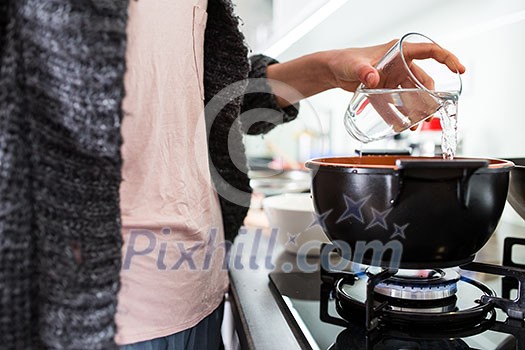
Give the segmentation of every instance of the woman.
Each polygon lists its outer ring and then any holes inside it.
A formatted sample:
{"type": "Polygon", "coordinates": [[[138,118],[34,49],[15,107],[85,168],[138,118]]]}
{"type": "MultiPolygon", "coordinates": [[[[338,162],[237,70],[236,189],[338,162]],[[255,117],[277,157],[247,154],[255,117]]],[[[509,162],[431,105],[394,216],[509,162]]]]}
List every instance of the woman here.
{"type": "MultiPolygon", "coordinates": [[[[337,86],[353,92],[361,81],[373,88],[379,81],[379,75],[372,66],[395,42],[371,48],[321,52],[280,64],[270,58],[259,55],[252,57],[249,73],[246,61],[247,53],[228,2],[211,0],[149,1],[130,2],[129,11],[125,110],[126,114],[123,123],[123,182],[121,186],[121,208],[124,239],[124,266],[117,318],[119,344],[139,344],[121,347],[127,350],[152,349],[219,349],[223,296],[228,287],[227,273],[223,267],[224,250],[216,250],[208,269],[203,268],[210,236],[219,244],[224,240],[223,231],[231,239],[237,232],[248,207],[250,191],[243,158],[241,170],[230,161],[244,155],[239,129],[254,133],[266,133],[280,121],[289,121],[296,116],[297,110],[292,104],[303,98],[337,86]],[[215,116],[207,109],[207,121],[210,128],[208,145],[205,125],[201,114],[204,107],[223,88],[230,89],[247,77],[252,78],[246,87],[247,94],[243,101],[233,101],[215,116]],[[225,182],[242,191],[236,204],[228,201],[231,190],[219,187],[216,193],[208,167],[216,168],[223,179],[213,178],[216,186],[225,182]],[[191,250],[191,260],[182,258],[181,250],[191,250]],[[255,108],[265,108],[267,112],[245,113],[255,108]],[[226,63],[224,73],[216,62],[223,59],[226,63]],[[236,133],[229,147],[226,137],[232,132],[236,133]],[[153,248],[139,256],[137,252],[144,252],[144,243],[153,248]],[[241,124],[236,123],[240,106],[241,124]],[[212,162],[208,165],[208,147],[212,162]],[[270,78],[266,82],[255,78],[270,78]]],[[[454,69],[459,63],[454,56],[445,51],[429,52],[418,51],[417,55],[424,54],[433,55],[454,69]]]]}
{"type": "MultiPolygon", "coordinates": [[[[216,247],[224,238],[233,239],[249,207],[250,191],[241,132],[262,133],[296,117],[298,100],[337,86],[353,92],[360,81],[373,88],[380,80],[373,66],[394,42],[367,48],[320,52],[280,64],[268,57],[254,55],[250,61],[229,0],[135,1],[125,1],[56,0],[10,1],[0,7],[1,86],[0,147],[0,194],[4,210],[0,210],[0,268],[3,276],[1,294],[0,342],[8,348],[113,349],[116,341],[123,349],[211,349],[220,347],[221,304],[228,284],[226,270],[222,268],[223,249],[207,257],[205,245],[213,239],[216,247]],[[260,113],[240,113],[257,108],[266,108],[263,121],[260,113]]],[[[465,70],[451,53],[429,46],[413,46],[411,54],[414,58],[432,57],[454,69],[465,70]]]]}

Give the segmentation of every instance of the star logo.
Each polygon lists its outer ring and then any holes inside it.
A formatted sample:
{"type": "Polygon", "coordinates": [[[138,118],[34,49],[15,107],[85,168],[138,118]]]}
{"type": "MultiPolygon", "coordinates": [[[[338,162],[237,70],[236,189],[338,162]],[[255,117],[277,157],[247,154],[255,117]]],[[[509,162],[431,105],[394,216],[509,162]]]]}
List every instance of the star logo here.
{"type": "Polygon", "coordinates": [[[409,223],[406,224],[402,226],[400,226],[394,223],[394,230],[393,234],[390,237],[391,239],[395,237],[399,236],[404,239],[406,239],[405,232],[404,233],[405,229],[409,226],[409,223]]]}
{"type": "Polygon", "coordinates": [[[334,209],[330,209],[324,213],[319,215],[315,213],[313,214],[314,218],[313,222],[307,227],[307,230],[311,228],[316,226],[320,226],[325,232],[326,230],[325,220],[332,211],[334,209]]]}
{"type": "Polygon", "coordinates": [[[374,208],[371,208],[372,213],[373,217],[372,219],[366,228],[367,229],[369,229],[377,225],[379,225],[380,226],[386,230],[388,229],[388,226],[386,222],[386,218],[388,215],[392,210],[392,208],[390,208],[382,212],[379,211],[374,208]]]}
{"type": "Polygon", "coordinates": [[[289,244],[296,246],[297,246],[297,239],[300,234],[301,233],[293,234],[292,234],[288,232],[287,234],[288,236],[288,241],[286,242],[287,246],[289,244]]]}
{"type": "Polygon", "coordinates": [[[340,223],[340,222],[353,217],[359,221],[359,222],[364,223],[364,217],[363,219],[362,209],[364,205],[368,200],[371,196],[368,196],[358,201],[355,201],[345,194],[343,194],[346,207],[346,209],[340,217],[336,223],[340,223]]]}

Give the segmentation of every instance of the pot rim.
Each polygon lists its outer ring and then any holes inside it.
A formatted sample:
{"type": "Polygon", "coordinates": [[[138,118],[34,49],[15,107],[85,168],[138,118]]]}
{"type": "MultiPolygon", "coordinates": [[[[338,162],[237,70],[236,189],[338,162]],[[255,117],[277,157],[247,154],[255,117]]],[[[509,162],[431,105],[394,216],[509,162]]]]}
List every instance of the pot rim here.
{"type": "Polygon", "coordinates": [[[524,169],[525,167],[525,157],[514,157],[510,158],[505,158],[506,160],[514,163],[515,167],[515,168],[519,168],[524,169]]]}
{"type": "Polygon", "coordinates": [[[381,155],[370,155],[368,156],[348,156],[326,157],[316,158],[309,160],[305,163],[305,167],[312,169],[323,167],[324,168],[342,168],[344,169],[353,168],[393,170],[399,170],[399,169],[395,162],[400,159],[403,160],[427,160],[449,162],[467,160],[476,160],[487,161],[489,162],[488,169],[503,169],[507,168],[511,169],[515,166],[513,162],[509,160],[494,158],[468,157],[456,157],[452,160],[445,160],[441,157],[437,156],[432,157],[418,156],[381,155]],[[381,164],[381,160],[386,160],[387,162],[381,164]],[[365,163],[369,161],[373,159],[373,163],[365,163]]]}

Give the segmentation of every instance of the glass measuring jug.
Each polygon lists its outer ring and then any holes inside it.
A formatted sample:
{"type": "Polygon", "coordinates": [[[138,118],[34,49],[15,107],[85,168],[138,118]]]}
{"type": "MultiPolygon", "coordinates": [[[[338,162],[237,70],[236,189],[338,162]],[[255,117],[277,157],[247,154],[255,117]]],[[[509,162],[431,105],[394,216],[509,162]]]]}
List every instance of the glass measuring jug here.
{"type": "Polygon", "coordinates": [[[377,88],[367,89],[362,83],[358,86],[346,111],[344,120],[346,129],[350,135],[361,142],[366,143],[394,135],[414,126],[431,116],[437,113],[440,117],[456,115],[457,104],[462,87],[461,77],[457,69],[455,73],[445,65],[433,59],[415,59],[408,57],[409,45],[420,44],[428,44],[438,46],[435,42],[426,36],[418,33],[408,33],[403,36],[381,59],[375,66],[380,76],[380,81],[377,88]]]}

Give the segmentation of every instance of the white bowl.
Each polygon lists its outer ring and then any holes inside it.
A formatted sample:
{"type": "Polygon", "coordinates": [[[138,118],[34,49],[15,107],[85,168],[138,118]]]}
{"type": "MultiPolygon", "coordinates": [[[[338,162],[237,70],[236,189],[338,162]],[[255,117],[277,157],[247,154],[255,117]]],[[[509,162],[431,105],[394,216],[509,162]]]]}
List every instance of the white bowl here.
{"type": "Polygon", "coordinates": [[[263,200],[263,208],[272,229],[278,229],[277,242],[283,246],[288,252],[310,255],[319,255],[319,248],[322,243],[329,243],[328,239],[319,225],[315,224],[315,217],[312,199],[310,193],[300,193],[294,194],[290,193],[268,197],[263,200]]]}

